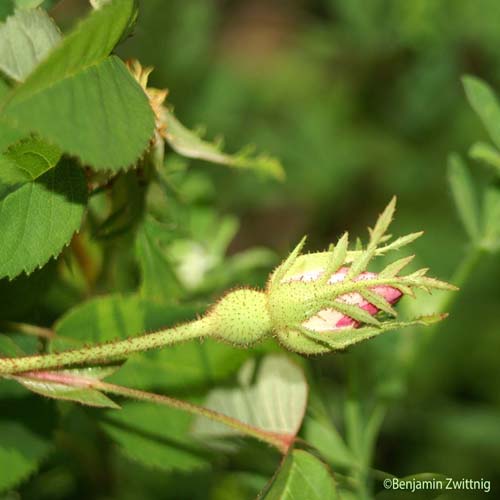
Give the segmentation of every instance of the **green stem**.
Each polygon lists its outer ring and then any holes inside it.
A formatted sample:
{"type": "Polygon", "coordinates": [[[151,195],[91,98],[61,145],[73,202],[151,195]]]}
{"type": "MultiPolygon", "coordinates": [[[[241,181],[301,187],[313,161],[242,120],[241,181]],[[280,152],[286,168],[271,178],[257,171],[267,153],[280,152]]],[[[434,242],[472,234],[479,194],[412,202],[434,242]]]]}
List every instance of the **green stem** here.
{"type": "Polygon", "coordinates": [[[205,337],[211,334],[210,318],[206,317],[195,321],[160,331],[109,343],[99,344],[89,347],[51,354],[9,358],[0,358],[0,375],[18,373],[35,370],[59,369],[76,364],[92,364],[105,362],[122,358],[137,352],[141,352],[174,344],[197,338],[205,337]]]}
{"type": "Polygon", "coordinates": [[[119,395],[135,399],[163,405],[196,415],[204,417],[223,424],[236,430],[243,434],[256,438],[273,446],[279,450],[282,454],[286,454],[293,440],[293,436],[286,434],[281,434],[263,430],[213,410],[200,406],[166,396],[156,394],[103,382],[97,382],[92,386],[104,392],[111,394],[119,395]]]}
{"type": "Polygon", "coordinates": [[[10,330],[14,332],[18,332],[24,334],[38,337],[46,339],[51,340],[55,335],[53,331],[47,328],[29,324],[25,323],[16,322],[10,321],[0,321],[0,328],[4,328],[10,330]]]}

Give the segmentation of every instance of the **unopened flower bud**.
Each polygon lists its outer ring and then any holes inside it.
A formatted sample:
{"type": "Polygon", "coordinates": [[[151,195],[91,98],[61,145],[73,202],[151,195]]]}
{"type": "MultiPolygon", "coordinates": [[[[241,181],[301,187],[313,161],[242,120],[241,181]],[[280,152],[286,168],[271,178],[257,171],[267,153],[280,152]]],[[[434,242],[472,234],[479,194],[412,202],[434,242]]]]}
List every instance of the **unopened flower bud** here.
{"type": "MultiPolygon", "coordinates": [[[[332,331],[350,327],[358,328],[362,323],[332,308],[325,308],[302,323],[305,328],[317,332],[332,331]]],[[[360,293],[352,292],[338,296],[335,300],[351,305],[356,306],[366,311],[371,315],[374,315],[380,311],[378,307],[364,299],[360,293]]],[[[371,291],[377,294],[384,299],[391,305],[395,304],[403,295],[400,290],[390,286],[384,285],[370,287],[371,291]]],[[[316,280],[324,273],[324,269],[316,269],[311,271],[300,273],[289,278],[285,281],[300,281],[307,282],[316,280]]],[[[333,273],[326,283],[330,284],[337,283],[344,280],[349,270],[346,266],[333,273]]],[[[378,274],[371,272],[363,272],[353,280],[355,281],[375,279],[378,274]]]]}
{"type": "MultiPolygon", "coordinates": [[[[327,279],[323,280],[325,268],[316,268],[287,276],[269,290],[269,308],[275,333],[282,344],[295,351],[307,354],[323,353],[331,350],[330,346],[308,337],[305,333],[327,334],[360,328],[365,323],[359,318],[364,316],[372,317],[380,311],[379,307],[366,299],[358,292],[339,293],[335,296],[334,289],[340,287],[348,275],[349,267],[341,267],[327,279]],[[346,312],[344,305],[351,310],[353,317],[346,312]]],[[[363,293],[375,294],[389,305],[395,304],[403,295],[401,291],[391,286],[379,285],[371,287],[367,285],[363,293]]],[[[372,272],[362,272],[351,281],[355,282],[375,280],[378,275],[372,272]]]]}
{"type": "Polygon", "coordinates": [[[214,307],[209,316],[211,328],[215,336],[237,345],[249,345],[272,333],[280,343],[296,353],[315,354],[339,350],[387,331],[412,325],[421,324],[427,325],[443,319],[446,315],[438,314],[401,321],[393,319],[397,314],[393,307],[403,295],[413,296],[413,289],[418,288],[428,291],[433,289],[456,290],[454,286],[427,276],[427,269],[421,269],[406,275],[401,275],[401,270],[411,262],[412,256],[403,257],[388,265],[378,273],[367,271],[372,258],[401,248],[418,238],[422,233],[412,233],[389,242],[390,238],[386,233],[394,212],[395,204],[394,198],[380,216],[374,227],[369,230],[370,238],[365,248],[348,249],[348,237],[346,232],[328,251],[301,255],[304,238],[271,276],[265,292],[246,289],[237,290],[228,294],[214,307]],[[387,316],[377,317],[379,312],[384,312],[387,316]]]}

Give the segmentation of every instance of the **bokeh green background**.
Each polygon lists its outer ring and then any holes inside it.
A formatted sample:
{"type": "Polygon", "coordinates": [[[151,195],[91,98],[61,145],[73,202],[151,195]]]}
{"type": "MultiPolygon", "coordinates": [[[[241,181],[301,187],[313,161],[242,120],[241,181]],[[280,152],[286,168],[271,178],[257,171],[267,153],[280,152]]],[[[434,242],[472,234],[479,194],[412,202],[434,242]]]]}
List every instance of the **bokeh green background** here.
{"type": "MultiPolygon", "coordinates": [[[[230,251],[265,244],[283,255],[305,232],[310,235],[310,249],[321,248],[347,228],[354,234],[363,234],[394,193],[398,196],[398,212],[393,231],[401,234],[424,228],[426,235],[414,245],[419,261],[430,267],[438,278],[450,279],[467,249],[467,239],[456,214],[446,175],[447,156],[452,150],[465,155],[472,143],[487,136],[479,120],[467,103],[460,79],[466,73],[480,76],[500,92],[500,2],[496,0],[344,0],[288,1],[142,0],[140,17],[134,35],[120,47],[119,54],[156,67],[150,81],[154,86],[169,89],[169,100],[181,120],[188,126],[204,125],[210,138],[222,132],[228,151],[250,143],[282,159],[288,176],[284,184],[194,161],[191,169],[211,177],[215,187],[206,195],[219,211],[238,215],[242,225],[230,251]]],[[[500,287],[499,257],[484,255],[450,307],[450,316],[416,360],[406,393],[392,406],[382,432],[374,461],[376,468],[398,475],[429,471],[462,477],[491,479],[500,488],[500,287]]],[[[391,363],[391,341],[403,331],[373,342],[377,346],[353,350],[363,375],[388,368],[391,363]]],[[[310,362],[322,385],[343,393],[345,355],[310,362]]],[[[86,2],[63,1],[51,12],[60,24],[68,27],[86,8],[86,2]]],[[[489,180],[485,167],[469,162],[478,187],[489,180]]],[[[365,382],[365,393],[370,393],[370,381],[365,382]]]]}
{"type": "MultiPolygon", "coordinates": [[[[135,36],[120,51],[156,68],[150,80],[157,87],[169,87],[169,99],[184,122],[191,126],[204,124],[210,137],[222,132],[230,151],[250,142],[282,159],[288,175],[285,184],[263,182],[251,174],[229,175],[221,168],[199,164],[194,167],[211,173],[216,182],[215,203],[221,210],[240,215],[242,226],[235,247],[264,244],[283,252],[304,233],[310,234],[312,248],[321,248],[347,228],[360,235],[395,193],[399,200],[395,231],[425,230],[426,234],[415,246],[418,257],[440,278],[449,279],[466,250],[467,240],[456,215],[446,176],[447,155],[454,150],[464,155],[474,141],[487,137],[479,120],[467,104],[460,79],[466,73],[480,76],[500,90],[500,3],[495,0],[414,0],[248,1],[144,0],[135,36]]],[[[437,471],[466,477],[500,479],[500,392],[497,385],[500,379],[500,266],[497,257],[485,256],[467,281],[451,310],[451,315],[417,363],[408,396],[389,416],[375,460],[376,467],[400,475],[423,471],[437,471]]],[[[334,358],[320,364],[323,376],[335,375],[334,358]]],[[[479,185],[485,179],[484,167],[470,165],[479,185]]],[[[391,363],[390,357],[364,359],[364,363],[391,363]]]]}

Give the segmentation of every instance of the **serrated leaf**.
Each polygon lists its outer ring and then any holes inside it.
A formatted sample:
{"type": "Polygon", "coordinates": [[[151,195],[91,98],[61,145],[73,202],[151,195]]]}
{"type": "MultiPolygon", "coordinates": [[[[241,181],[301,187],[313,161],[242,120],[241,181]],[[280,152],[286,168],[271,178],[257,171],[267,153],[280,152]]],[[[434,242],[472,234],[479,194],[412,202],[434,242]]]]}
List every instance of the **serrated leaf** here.
{"type": "Polygon", "coordinates": [[[411,256],[404,257],[395,261],[388,265],[379,273],[379,277],[384,278],[394,277],[405,267],[414,259],[415,255],[409,255],[411,256]]]}
{"type": "Polygon", "coordinates": [[[20,130],[36,132],[58,145],[66,152],[76,156],[96,169],[115,170],[132,165],[147,147],[153,132],[154,121],[151,109],[144,93],[132,77],[122,62],[114,55],[103,61],[93,65],[63,80],[55,82],[48,88],[21,100],[15,99],[9,102],[2,113],[5,119],[20,130]]]}
{"type": "Polygon", "coordinates": [[[13,182],[4,182],[0,184],[0,277],[6,276],[11,278],[23,272],[29,273],[46,263],[50,258],[58,254],[69,241],[74,233],[80,226],[86,201],[86,181],[80,168],[70,161],[62,161],[54,169],[54,163],[59,155],[50,156],[45,147],[33,140],[31,149],[23,146],[19,155],[11,155],[8,159],[13,166],[10,173],[10,181],[14,172],[21,173],[26,176],[25,180],[18,178],[13,182]]]}
{"type": "Polygon", "coordinates": [[[189,434],[192,416],[169,407],[133,402],[124,404],[121,412],[115,412],[101,419],[101,425],[111,438],[119,444],[121,450],[126,456],[147,466],[165,471],[189,471],[210,466],[210,456],[189,434]]]}
{"type": "MultiPolygon", "coordinates": [[[[5,397],[0,389],[0,404],[2,408],[0,419],[0,492],[4,492],[15,487],[38,469],[42,461],[46,459],[53,448],[52,435],[57,418],[52,405],[47,401],[33,397],[5,397]]],[[[0,386],[10,381],[0,380],[0,386]]]]}
{"type": "Polygon", "coordinates": [[[339,240],[333,249],[334,250],[330,250],[331,254],[330,258],[326,265],[325,269],[321,278],[319,282],[326,285],[332,274],[336,272],[344,263],[347,255],[348,243],[348,233],[346,232],[339,240]]]}
{"type": "Polygon", "coordinates": [[[293,450],[286,458],[284,462],[281,466],[268,491],[263,497],[266,500],[293,500],[300,498],[311,500],[335,500],[340,498],[337,492],[333,478],[325,464],[308,452],[301,450],[293,450]]]}
{"type": "MultiPolygon", "coordinates": [[[[250,360],[245,363],[239,373],[239,387],[232,389],[216,388],[208,394],[204,406],[266,431],[295,436],[299,431],[304,415],[307,402],[308,387],[302,370],[285,356],[281,355],[269,355],[263,359],[257,372],[255,383],[251,382],[254,377],[255,367],[255,360],[250,360]]],[[[238,431],[203,417],[197,417],[193,427],[193,432],[197,435],[210,438],[215,437],[230,436],[238,433],[238,431]]]]}
{"type": "MultiPolygon", "coordinates": [[[[51,344],[58,349],[81,346],[85,342],[102,342],[131,336],[172,326],[183,321],[193,319],[200,310],[195,307],[160,304],[134,296],[125,296],[114,295],[94,299],[79,305],[63,316],[55,325],[55,330],[59,339],[51,344]]],[[[111,379],[114,383],[146,389],[169,389],[208,384],[223,379],[236,370],[249,355],[248,351],[236,350],[229,346],[207,339],[203,343],[191,342],[131,356],[125,364],[111,379]]]]}
{"type": "Polygon", "coordinates": [[[396,199],[394,196],[380,215],[374,227],[370,232],[370,241],[366,249],[359,254],[352,263],[347,275],[347,279],[352,279],[365,270],[369,262],[376,253],[377,247],[379,243],[384,236],[392,220],[394,214],[396,203],[396,199]]]}
{"type": "Polygon", "coordinates": [[[479,143],[475,143],[469,151],[469,155],[472,159],[486,163],[494,169],[499,176],[500,174],[500,151],[494,147],[489,144],[481,142],[477,142],[479,143]]]}
{"type": "Polygon", "coordinates": [[[0,119],[7,124],[26,132],[36,132],[60,146],[64,151],[76,156],[97,169],[117,170],[134,164],[147,147],[154,130],[154,117],[146,95],[122,62],[116,57],[107,57],[113,48],[135,20],[136,12],[134,0],[115,0],[94,12],[71,32],[30,75],[25,82],[14,89],[3,107],[0,119]]]}
{"type": "Polygon", "coordinates": [[[478,220],[476,195],[466,166],[464,162],[459,156],[454,154],[449,157],[448,164],[448,178],[457,210],[465,229],[472,241],[476,241],[479,237],[479,224],[478,220]]]}
{"type": "Polygon", "coordinates": [[[13,376],[12,378],[29,390],[40,395],[59,400],[64,400],[76,402],[89,406],[119,409],[120,407],[104,394],[90,386],[93,381],[102,379],[110,375],[119,368],[119,365],[108,365],[110,366],[87,367],[89,368],[61,370],[46,372],[40,372],[25,376],[13,376]]]}
{"type": "Polygon", "coordinates": [[[256,170],[280,180],[284,179],[284,172],[283,168],[277,159],[266,155],[262,155],[254,156],[251,151],[244,151],[231,155],[222,152],[221,148],[218,144],[205,141],[181,124],[170,110],[164,108],[164,115],[163,119],[166,124],[166,139],[169,145],[180,155],[190,158],[199,159],[236,168],[256,170]]]}
{"type": "Polygon", "coordinates": [[[11,100],[19,102],[43,90],[57,82],[73,76],[79,72],[105,60],[125,33],[134,22],[137,14],[134,0],[113,0],[110,4],[97,12],[93,13],[79,23],[50,54],[43,64],[39,65],[36,69],[22,85],[16,88],[11,100]]]}
{"type": "Polygon", "coordinates": [[[490,86],[483,81],[475,77],[467,76],[462,79],[467,98],[471,106],[479,116],[494,143],[500,148],[500,108],[495,95],[490,86]]]}
{"type": "Polygon", "coordinates": [[[19,10],[12,16],[8,18],[4,24],[0,25],[0,70],[13,79],[19,82],[23,81],[61,40],[60,32],[55,24],[45,11],[39,9],[35,10],[19,10]]]}
{"type": "Polygon", "coordinates": [[[300,255],[301,252],[305,245],[307,238],[306,234],[299,242],[285,260],[275,271],[272,276],[270,283],[272,285],[274,284],[278,285],[290,274],[290,270],[293,268],[300,257],[305,257],[300,255]]]}
{"type": "Polygon", "coordinates": [[[389,251],[397,250],[411,243],[423,235],[424,233],[422,230],[417,232],[408,234],[398,238],[392,242],[378,248],[375,255],[381,255],[389,251]]]}

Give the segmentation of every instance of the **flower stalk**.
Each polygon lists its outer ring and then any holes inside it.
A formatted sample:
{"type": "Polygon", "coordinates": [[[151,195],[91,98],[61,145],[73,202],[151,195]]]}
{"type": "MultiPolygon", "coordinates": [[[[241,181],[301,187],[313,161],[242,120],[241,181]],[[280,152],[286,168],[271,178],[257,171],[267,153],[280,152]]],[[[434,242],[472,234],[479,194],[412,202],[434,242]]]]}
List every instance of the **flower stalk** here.
{"type": "Polygon", "coordinates": [[[205,317],[196,321],[184,324],[176,327],[122,340],[57,353],[9,358],[0,358],[0,375],[11,374],[40,370],[60,369],[64,367],[75,365],[92,365],[125,358],[133,354],[167,346],[194,339],[206,337],[210,334],[209,323],[205,317]]]}
{"type": "Polygon", "coordinates": [[[13,378],[24,384],[29,381],[60,385],[77,389],[93,389],[105,393],[165,406],[197,416],[201,416],[225,425],[237,431],[241,434],[258,439],[274,447],[282,454],[286,454],[294,439],[293,435],[272,432],[256,427],[224,414],[198,405],[171,397],[109,383],[103,381],[99,379],[67,372],[47,371],[37,371],[33,372],[27,372],[13,378]]]}
{"type": "Polygon", "coordinates": [[[171,328],[118,341],[54,354],[0,359],[0,376],[37,370],[59,369],[74,365],[92,365],[126,358],[132,354],[209,336],[238,347],[246,347],[272,335],[285,347],[299,354],[318,354],[340,350],[390,330],[417,324],[429,325],[446,317],[444,313],[402,321],[395,319],[397,312],[393,306],[404,296],[414,296],[414,290],[457,290],[455,286],[427,276],[428,269],[420,269],[404,276],[400,273],[412,260],[411,256],[396,260],[377,273],[369,271],[368,267],[374,257],[399,249],[417,239],[423,233],[412,233],[391,241],[387,231],[393,217],[396,201],[394,197],[369,231],[369,241],[364,249],[349,250],[347,232],[328,251],[310,254],[301,254],[305,241],[305,237],[288,257],[272,274],[264,291],[241,288],[227,293],[201,319],[171,328]]]}

